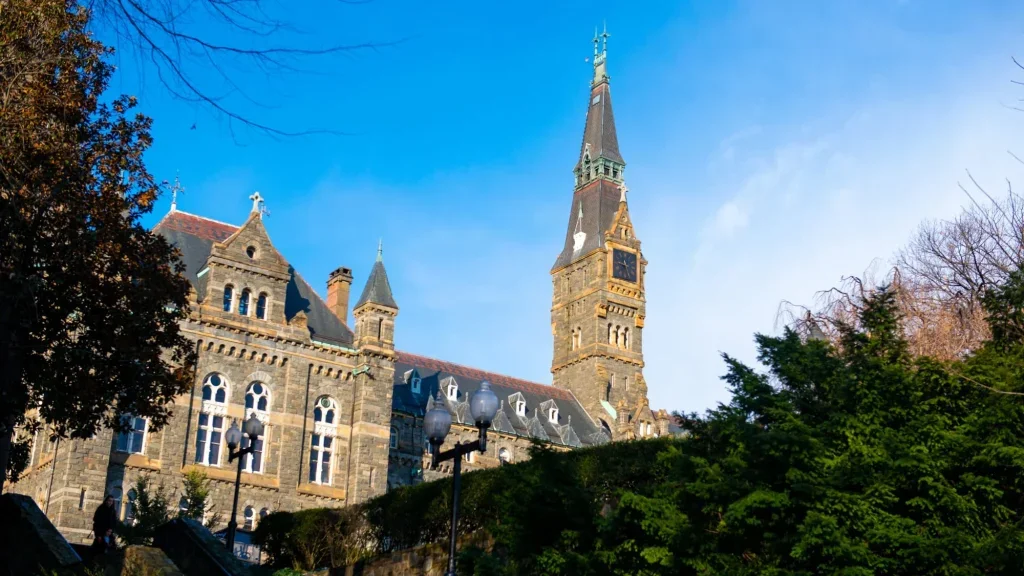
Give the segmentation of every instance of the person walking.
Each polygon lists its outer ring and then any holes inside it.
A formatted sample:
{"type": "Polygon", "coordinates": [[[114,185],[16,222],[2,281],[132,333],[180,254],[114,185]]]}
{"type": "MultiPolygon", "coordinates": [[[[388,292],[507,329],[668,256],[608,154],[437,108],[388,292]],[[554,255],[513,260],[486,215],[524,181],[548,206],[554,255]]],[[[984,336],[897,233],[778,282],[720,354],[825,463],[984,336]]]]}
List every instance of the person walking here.
{"type": "Polygon", "coordinates": [[[113,547],[113,531],[117,524],[117,511],[115,505],[115,501],[113,495],[107,495],[104,501],[97,508],[93,516],[93,530],[95,538],[92,547],[95,552],[103,554],[113,547]]]}

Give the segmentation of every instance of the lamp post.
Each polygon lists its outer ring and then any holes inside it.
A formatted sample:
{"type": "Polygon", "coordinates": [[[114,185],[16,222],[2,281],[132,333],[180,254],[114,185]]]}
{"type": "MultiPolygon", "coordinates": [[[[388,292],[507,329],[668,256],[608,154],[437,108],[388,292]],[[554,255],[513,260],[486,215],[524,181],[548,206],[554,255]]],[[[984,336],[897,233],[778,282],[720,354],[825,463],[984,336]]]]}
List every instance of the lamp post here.
{"type": "Polygon", "coordinates": [[[453,478],[452,515],[450,535],[448,571],[445,576],[456,576],[456,542],[461,472],[461,461],[463,456],[474,451],[486,452],[487,432],[499,408],[499,401],[487,382],[481,382],[479,390],[474,393],[470,399],[470,410],[479,434],[478,439],[468,443],[457,442],[453,448],[443,452],[438,452],[451,428],[452,422],[451,415],[444,405],[440,389],[433,408],[426,413],[424,420],[424,429],[431,445],[431,468],[436,468],[439,463],[453,459],[453,478]]]}
{"type": "Polygon", "coordinates": [[[253,412],[243,425],[244,431],[249,440],[248,446],[236,451],[242,439],[242,431],[238,427],[237,422],[232,422],[231,426],[226,433],[226,440],[229,450],[229,462],[238,459],[236,479],[234,489],[234,496],[232,510],[226,537],[226,545],[230,553],[234,556],[234,543],[237,526],[236,517],[241,475],[243,466],[243,456],[251,454],[254,450],[255,444],[258,438],[264,432],[264,426],[253,412]]]}

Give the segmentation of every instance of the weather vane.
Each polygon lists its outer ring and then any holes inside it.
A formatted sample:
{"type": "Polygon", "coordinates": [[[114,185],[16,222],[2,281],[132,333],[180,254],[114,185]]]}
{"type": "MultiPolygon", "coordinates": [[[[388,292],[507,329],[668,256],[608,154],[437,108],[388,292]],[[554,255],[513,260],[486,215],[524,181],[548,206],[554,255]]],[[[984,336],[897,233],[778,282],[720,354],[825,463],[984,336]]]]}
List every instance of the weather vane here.
{"type": "Polygon", "coordinates": [[[185,189],[181,184],[178,174],[176,172],[175,180],[173,185],[171,189],[172,195],[172,199],[170,209],[171,213],[177,210],[176,204],[177,198],[179,193],[184,193],[185,189]]]}

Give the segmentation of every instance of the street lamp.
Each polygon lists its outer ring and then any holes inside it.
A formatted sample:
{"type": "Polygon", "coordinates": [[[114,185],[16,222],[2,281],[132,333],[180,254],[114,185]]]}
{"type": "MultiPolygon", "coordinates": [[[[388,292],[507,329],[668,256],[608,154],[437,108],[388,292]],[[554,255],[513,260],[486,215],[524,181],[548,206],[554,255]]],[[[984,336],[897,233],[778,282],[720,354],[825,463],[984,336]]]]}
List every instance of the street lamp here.
{"type": "Polygon", "coordinates": [[[477,440],[467,443],[456,442],[452,449],[444,452],[438,452],[451,428],[452,420],[450,413],[444,406],[440,389],[433,407],[424,416],[424,429],[431,445],[431,468],[436,468],[439,463],[454,459],[453,473],[452,518],[451,522],[449,558],[447,576],[455,576],[456,539],[461,471],[461,461],[463,456],[474,451],[486,452],[487,430],[496,414],[499,406],[499,401],[487,382],[481,382],[479,390],[474,393],[470,399],[470,412],[480,435],[477,440]]]}
{"type": "Polygon", "coordinates": [[[244,431],[249,440],[248,447],[235,451],[242,439],[242,430],[239,429],[236,421],[232,422],[231,426],[226,433],[226,440],[229,450],[229,462],[238,459],[237,472],[234,490],[234,497],[231,516],[228,526],[226,538],[226,545],[230,553],[234,555],[234,543],[237,526],[236,517],[241,475],[243,466],[242,456],[251,454],[254,450],[257,439],[264,431],[264,426],[253,412],[250,416],[243,424],[244,431]]]}

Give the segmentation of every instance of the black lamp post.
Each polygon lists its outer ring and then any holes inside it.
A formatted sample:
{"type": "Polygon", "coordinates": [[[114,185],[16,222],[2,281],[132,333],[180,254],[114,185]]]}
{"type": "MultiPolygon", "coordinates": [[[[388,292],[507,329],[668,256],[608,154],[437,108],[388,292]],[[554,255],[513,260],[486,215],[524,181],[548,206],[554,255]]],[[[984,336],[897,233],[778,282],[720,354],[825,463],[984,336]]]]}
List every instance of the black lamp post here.
{"type": "Polygon", "coordinates": [[[438,452],[450,430],[452,423],[451,415],[444,406],[443,399],[439,390],[433,407],[426,414],[424,420],[424,429],[430,443],[432,459],[430,468],[436,468],[439,463],[453,459],[453,480],[452,513],[448,570],[446,576],[456,576],[456,541],[461,473],[461,461],[463,456],[474,451],[486,452],[487,430],[496,414],[499,406],[499,401],[487,382],[481,382],[480,389],[470,397],[470,412],[480,435],[477,440],[467,443],[456,442],[453,448],[443,452],[438,452]]]}
{"type": "Polygon", "coordinates": [[[231,426],[226,433],[226,440],[229,450],[229,462],[238,459],[236,479],[234,489],[234,496],[231,516],[226,536],[226,545],[230,553],[234,555],[234,543],[237,526],[236,517],[241,475],[243,466],[243,456],[251,454],[254,450],[255,444],[258,438],[264,432],[264,426],[253,412],[243,425],[245,433],[249,440],[248,447],[235,451],[242,439],[242,432],[238,427],[237,422],[232,422],[231,426]]]}

